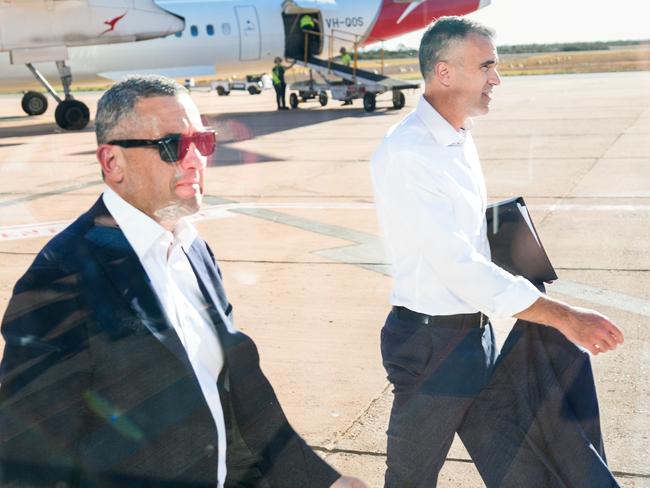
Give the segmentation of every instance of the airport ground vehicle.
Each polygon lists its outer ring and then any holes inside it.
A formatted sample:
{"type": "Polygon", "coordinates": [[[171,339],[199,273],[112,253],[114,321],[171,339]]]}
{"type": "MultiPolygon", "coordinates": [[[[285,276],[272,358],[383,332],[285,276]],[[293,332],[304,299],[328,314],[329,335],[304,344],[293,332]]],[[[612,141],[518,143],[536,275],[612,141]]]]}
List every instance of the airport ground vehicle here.
{"type": "Polygon", "coordinates": [[[211,89],[216,91],[219,96],[227,96],[233,90],[241,90],[248,91],[249,94],[254,95],[260,94],[264,87],[262,80],[262,75],[247,75],[245,80],[219,80],[211,82],[211,89]]]}
{"type": "Polygon", "coordinates": [[[389,77],[374,71],[360,69],[357,62],[358,54],[359,38],[353,33],[333,29],[329,36],[331,38],[327,44],[330,48],[328,59],[321,59],[314,55],[322,53],[323,35],[319,32],[304,32],[304,39],[297,37],[294,42],[297,47],[287,53],[288,57],[292,56],[296,63],[309,69],[310,76],[308,80],[291,84],[288,89],[294,92],[290,94],[289,102],[292,108],[298,108],[299,103],[317,98],[321,106],[326,106],[329,98],[328,91],[333,99],[348,102],[362,98],[364,110],[371,113],[375,110],[377,96],[387,92],[392,92],[392,107],[399,110],[405,106],[405,97],[401,90],[418,88],[418,84],[389,77]],[[350,65],[343,64],[334,60],[332,48],[335,44],[336,39],[342,39],[352,44],[354,51],[354,62],[350,65]],[[322,80],[317,82],[314,78],[314,72],[322,80]],[[310,37],[317,39],[317,43],[309,39],[310,37]],[[315,49],[316,53],[311,53],[309,49],[315,49]]]}

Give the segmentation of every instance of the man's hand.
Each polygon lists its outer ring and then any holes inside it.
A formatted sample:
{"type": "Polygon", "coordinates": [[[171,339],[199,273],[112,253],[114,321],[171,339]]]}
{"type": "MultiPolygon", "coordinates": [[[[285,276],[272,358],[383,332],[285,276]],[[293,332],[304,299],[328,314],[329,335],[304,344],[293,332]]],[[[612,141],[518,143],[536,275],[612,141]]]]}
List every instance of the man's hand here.
{"type": "Polygon", "coordinates": [[[353,477],[346,476],[342,476],[332,484],[330,488],[367,488],[367,486],[364,482],[357,478],[353,477]]]}
{"type": "Polygon", "coordinates": [[[616,325],[603,315],[595,311],[571,306],[543,295],[532,305],[527,309],[517,314],[517,318],[554,327],[567,337],[571,341],[585,348],[595,355],[612,350],[624,342],[623,333],[616,325]]]}
{"type": "Polygon", "coordinates": [[[594,355],[604,352],[616,349],[618,344],[622,344],[624,340],[622,331],[605,316],[595,311],[576,307],[572,307],[572,314],[567,322],[557,327],[569,340],[586,348],[594,355]]]}

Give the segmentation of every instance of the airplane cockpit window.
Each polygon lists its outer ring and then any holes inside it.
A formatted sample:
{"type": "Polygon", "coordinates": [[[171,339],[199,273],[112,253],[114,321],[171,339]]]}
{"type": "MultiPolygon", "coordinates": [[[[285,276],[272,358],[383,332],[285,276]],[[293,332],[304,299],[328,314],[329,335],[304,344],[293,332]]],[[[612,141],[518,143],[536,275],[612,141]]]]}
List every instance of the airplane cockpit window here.
{"type": "Polygon", "coordinates": [[[215,31],[214,28],[214,26],[210,24],[209,23],[206,27],[206,31],[209,36],[213,36],[215,31]]]}
{"type": "Polygon", "coordinates": [[[231,34],[231,27],[229,23],[223,23],[221,27],[222,29],[222,33],[227,36],[231,34]]]}
{"type": "Polygon", "coordinates": [[[194,25],[190,28],[191,35],[194,37],[198,36],[198,27],[194,25]]]}

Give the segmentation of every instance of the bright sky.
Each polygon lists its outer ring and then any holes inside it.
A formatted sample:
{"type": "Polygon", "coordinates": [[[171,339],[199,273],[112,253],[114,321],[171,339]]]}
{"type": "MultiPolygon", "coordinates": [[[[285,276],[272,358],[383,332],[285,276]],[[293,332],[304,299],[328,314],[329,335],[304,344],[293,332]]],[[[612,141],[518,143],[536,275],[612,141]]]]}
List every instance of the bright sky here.
{"type": "MultiPolygon", "coordinates": [[[[650,2],[646,0],[492,0],[490,5],[468,16],[495,29],[497,33],[497,45],[583,41],[596,41],[650,39],[650,2]]],[[[422,30],[385,42],[385,48],[393,48],[402,43],[410,47],[419,47],[422,30]]]]}

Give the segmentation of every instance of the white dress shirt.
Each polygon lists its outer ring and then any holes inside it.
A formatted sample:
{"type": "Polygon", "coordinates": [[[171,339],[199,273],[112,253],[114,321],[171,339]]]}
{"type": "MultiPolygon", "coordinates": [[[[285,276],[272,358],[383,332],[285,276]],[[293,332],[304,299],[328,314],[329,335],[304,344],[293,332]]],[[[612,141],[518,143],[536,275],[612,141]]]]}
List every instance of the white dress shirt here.
{"type": "Polygon", "coordinates": [[[526,279],[514,276],[492,263],[486,229],[486,189],[479,157],[468,126],[459,132],[454,129],[422,96],[416,109],[389,130],[373,157],[371,167],[376,206],[387,252],[391,260],[394,284],[390,300],[392,304],[430,315],[446,315],[481,312],[492,318],[507,318],[527,308],[540,296],[540,292],[526,279]]]}
{"type": "Polygon", "coordinates": [[[226,433],[224,416],[217,386],[218,377],[223,366],[223,351],[207,309],[207,305],[199,287],[197,279],[185,254],[198,234],[195,228],[185,219],[179,220],[172,233],[124,200],[111,189],[106,187],[103,194],[103,201],[137,255],[150,280],[166,316],[177,334],[186,352],[216,425],[218,437],[218,488],[222,488],[226,477],[226,433]]]}

